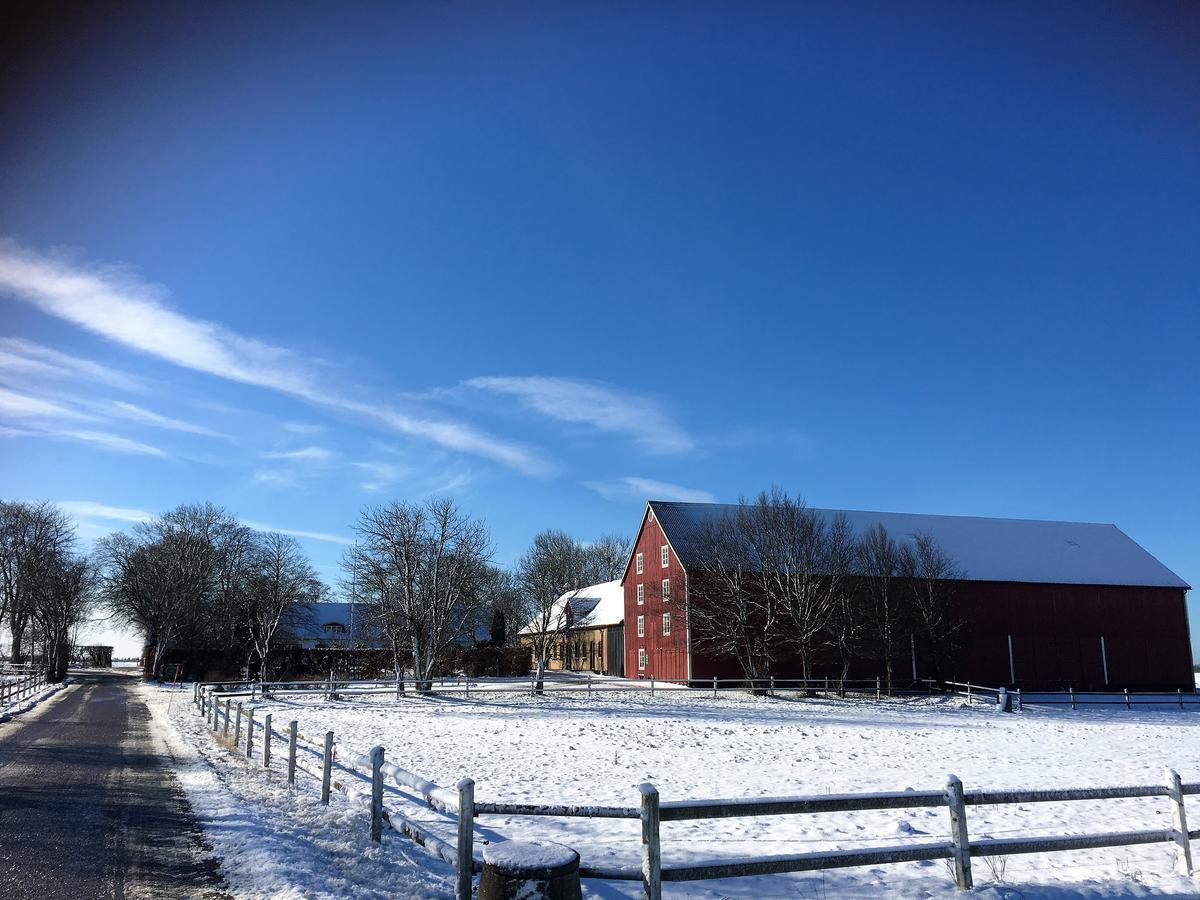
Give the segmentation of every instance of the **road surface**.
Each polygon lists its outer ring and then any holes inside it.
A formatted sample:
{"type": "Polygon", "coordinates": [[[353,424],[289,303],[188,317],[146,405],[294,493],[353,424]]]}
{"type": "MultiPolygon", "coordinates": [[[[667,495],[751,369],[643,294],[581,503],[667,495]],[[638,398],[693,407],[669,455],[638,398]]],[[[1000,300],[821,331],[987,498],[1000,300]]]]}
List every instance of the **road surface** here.
{"type": "Polygon", "coordinates": [[[117,672],[72,673],[73,684],[41,706],[0,726],[0,898],[42,900],[197,898],[216,900],[227,897],[216,863],[203,843],[201,832],[178,783],[163,744],[152,736],[149,710],[132,689],[137,680],[117,672]]]}

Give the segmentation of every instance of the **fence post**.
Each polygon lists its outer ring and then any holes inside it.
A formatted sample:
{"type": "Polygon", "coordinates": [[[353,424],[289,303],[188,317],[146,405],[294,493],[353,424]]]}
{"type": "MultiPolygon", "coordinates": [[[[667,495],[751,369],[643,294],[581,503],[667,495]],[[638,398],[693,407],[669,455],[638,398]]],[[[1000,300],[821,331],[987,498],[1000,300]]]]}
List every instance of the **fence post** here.
{"type": "Polygon", "coordinates": [[[1076,699],[1074,691],[1073,686],[1069,686],[1069,693],[1072,711],[1077,709],[1076,699]]]}
{"type": "Polygon", "coordinates": [[[232,701],[228,698],[225,702],[224,727],[223,732],[225,737],[228,738],[230,727],[231,705],[232,701]]]}
{"type": "Polygon", "coordinates": [[[270,768],[271,748],[271,741],[272,713],[267,713],[264,719],[264,735],[263,758],[263,764],[264,768],[270,768]]]}
{"type": "Polygon", "coordinates": [[[243,704],[240,700],[237,704],[236,711],[235,736],[234,737],[233,746],[236,747],[240,745],[241,731],[241,726],[243,711],[243,704]]]}
{"type": "Polygon", "coordinates": [[[1181,688],[1177,688],[1177,693],[1179,702],[1179,706],[1181,710],[1184,708],[1184,704],[1183,699],[1182,692],[1181,688]]]}
{"type": "Polygon", "coordinates": [[[371,748],[370,755],[372,770],[371,793],[371,814],[370,839],[376,843],[381,843],[383,816],[383,778],[382,767],[384,760],[384,749],[381,745],[371,748]]]}
{"type": "Polygon", "coordinates": [[[465,777],[457,785],[459,797],[459,809],[456,864],[457,876],[456,900],[470,900],[472,892],[474,858],[473,853],[474,807],[474,781],[465,777]]]}
{"type": "Polygon", "coordinates": [[[718,680],[715,674],[712,679],[713,685],[713,698],[716,699],[718,695],[717,693],[718,689],[718,680]]]}
{"type": "Polygon", "coordinates": [[[289,724],[288,774],[288,781],[289,785],[294,785],[295,781],[298,721],[292,720],[289,724]]]}
{"type": "Polygon", "coordinates": [[[949,775],[946,792],[950,815],[952,854],[956,887],[960,890],[970,890],[973,885],[965,804],[962,782],[956,775],[949,775]]]}
{"type": "Polygon", "coordinates": [[[1172,805],[1172,839],[1176,845],[1174,867],[1178,874],[1191,875],[1193,871],[1190,843],[1180,776],[1171,767],[1164,767],[1168,795],[1172,805]]]}
{"type": "MultiPolygon", "coordinates": [[[[592,693],[592,675],[589,673],[587,682],[588,686],[588,696],[590,700],[592,693]]],[[[1182,699],[1181,701],[1181,709],[1182,707],[1182,699]]]]}
{"type": "Polygon", "coordinates": [[[322,776],[321,799],[321,803],[325,805],[329,804],[331,776],[332,757],[334,737],[334,731],[329,731],[325,733],[322,776]]]}
{"type": "Polygon", "coordinates": [[[396,701],[400,700],[403,689],[403,684],[401,674],[397,671],[396,678],[396,701]]]}
{"type": "Polygon", "coordinates": [[[1016,708],[1018,712],[1023,712],[1023,703],[1021,689],[1016,687],[1016,708]]]}
{"type": "Polygon", "coordinates": [[[1125,699],[1125,705],[1127,710],[1131,708],[1130,705],[1129,689],[1125,687],[1124,691],[1125,699]]]}
{"type": "Polygon", "coordinates": [[[877,701],[881,699],[881,676],[876,675],[875,683],[875,698],[877,701]]]}
{"type": "Polygon", "coordinates": [[[643,900],[661,900],[661,859],[659,793],[652,783],[644,783],[639,786],[641,797],[640,817],[642,828],[642,872],[643,900]]]}
{"type": "Polygon", "coordinates": [[[653,674],[650,677],[650,692],[652,697],[654,696],[655,686],[655,680],[653,674]]]}
{"type": "Polygon", "coordinates": [[[193,704],[199,709],[199,693],[200,683],[195,681],[193,691],[193,704]]]}
{"type": "Polygon", "coordinates": [[[257,695],[258,683],[254,681],[251,681],[252,692],[251,701],[257,700],[257,695]]]}
{"type": "Polygon", "coordinates": [[[774,696],[775,690],[775,680],[774,676],[769,676],[769,696],[774,696]]]}
{"type": "Polygon", "coordinates": [[[252,755],[254,728],[254,708],[249,706],[247,721],[247,740],[245,754],[247,760],[251,759],[252,755]]]}

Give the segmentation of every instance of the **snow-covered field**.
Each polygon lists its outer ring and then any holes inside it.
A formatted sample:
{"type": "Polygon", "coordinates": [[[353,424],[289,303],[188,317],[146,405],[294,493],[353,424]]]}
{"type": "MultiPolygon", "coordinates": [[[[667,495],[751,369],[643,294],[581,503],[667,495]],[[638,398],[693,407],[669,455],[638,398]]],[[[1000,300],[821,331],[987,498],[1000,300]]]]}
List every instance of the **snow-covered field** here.
{"type": "MultiPolygon", "coordinates": [[[[1174,711],[1029,709],[1011,716],[946,700],[895,702],[777,699],[671,691],[529,696],[516,694],[428,699],[276,700],[255,703],[257,718],[270,711],[280,732],[295,717],[303,734],[336,733],[341,760],[381,743],[389,760],[448,787],[465,775],[476,780],[476,800],[637,806],[637,784],[652,781],[665,801],[880,790],[941,789],[952,771],[971,788],[1043,788],[1160,783],[1165,764],[1177,768],[1185,781],[1200,781],[1200,713],[1174,711]]],[[[267,773],[216,747],[190,702],[190,690],[178,692],[168,714],[167,691],[147,690],[152,707],[179,751],[186,786],[235,890],[244,896],[445,896],[453,889],[451,869],[392,831],[379,849],[366,842],[366,814],[337,798],[327,811],[318,806],[315,781],[301,774],[296,793],[288,792],[279,767],[267,773]]],[[[946,839],[949,827],[945,808],[674,822],[663,824],[663,864],[946,839]]],[[[1200,881],[1171,874],[1172,850],[1163,845],[1010,857],[994,869],[983,859],[973,861],[978,894],[997,897],[1199,896],[1200,881]]],[[[953,897],[953,880],[942,861],[664,886],[670,897],[953,897]]],[[[969,808],[971,837],[1047,835],[1170,827],[1165,798],[969,808]]],[[[638,864],[639,824],[633,820],[486,817],[477,819],[477,841],[545,837],[571,845],[588,864],[638,864]]],[[[452,840],[454,820],[414,803],[403,811],[452,840]]],[[[637,883],[589,881],[584,895],[606,898],[638,896],[637,883]]]]}

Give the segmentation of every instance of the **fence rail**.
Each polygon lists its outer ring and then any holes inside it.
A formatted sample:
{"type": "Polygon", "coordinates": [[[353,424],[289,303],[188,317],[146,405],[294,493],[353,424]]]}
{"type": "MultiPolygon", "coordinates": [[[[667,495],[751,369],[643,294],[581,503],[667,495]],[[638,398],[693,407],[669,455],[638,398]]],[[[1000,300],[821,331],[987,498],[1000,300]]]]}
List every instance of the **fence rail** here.
{"type": "Polygon", "coordinates": [[[0,709],[14,704],[23,702],[39,690],[45,687],[47,683],[44,671],[34,671],[23,673],[0,673],[0,709]]]}
{"type": "MultiPolygon", "coordinates": [[[[639,786],[639,806],[572,805],[475,801],[473,780],[464,779],[451,789],[385,760],[382,746],[339,761],[334,732],[326,732],[322,741],[300,734],[296,720],[289,723],[287,734],[273,730],[270,715],[256,723],[252,706],[246,712],[245,758],[252,759],[256,732],[262,731],[262,766],[271,767],[271,745],[276,739],[287,742],[288,782],[294,785],[297,768],[321,782],[321,802],[327,804],[333,789],[369,810],[371,839],[379,842],[384,823],[456,867],[458,900],[471,898],[473,874],[483,869],[474,847],[474,819],[484,815],[639,819],[641,823],[641,866],[580,864],[581,877],[642,882],[644,899],[660,900],[662,883],[788,873],[936,859],[950,859],[958,888],[972,888],[972,858],[1163,843],[1175,844],[1175,870],[1192,875],[1191,839],[1200,837],[1200,830],[1188,830],[1184,797],[1200,793],[1200,782],[1185,783],[1168,767],[1160,784],[1042,789],[968,790],[951,774],[943,790],[880,792],[740,799],[662,801],[651,783],[639,786]],[[947,807],[949,840],[859,849],[842,849],[757,857],[718,859],[701,864],[673,865],[662,863],[662,823],[705,819],[947,807]],[[1125,832],[970,839],[967,807],[1166,797],[1170,805],[1172,827],[1125,832]],[[436,811],[457,817],[455,839],[449,842],[385,803],[387,783],[405,789],[436,811]]],[[[236,706],[236,728],[230,741],[231,697],[219,704],[217,692],[197,684],[193,701],[217,738],[241,753],[242,702],[236,706]]]]}

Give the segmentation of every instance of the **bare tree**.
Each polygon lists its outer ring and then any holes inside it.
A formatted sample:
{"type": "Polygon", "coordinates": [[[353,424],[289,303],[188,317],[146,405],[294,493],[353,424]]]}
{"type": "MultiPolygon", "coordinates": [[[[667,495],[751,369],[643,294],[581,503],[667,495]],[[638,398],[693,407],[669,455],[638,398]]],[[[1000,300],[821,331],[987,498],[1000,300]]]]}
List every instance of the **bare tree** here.
{"type": "Polygon", "coordinates": [[[894,583],[900,569],[900,550],[883,525],[876,523],[867,530],[857,544],[858,568],[865,594],[869,621],[884,664],[886,687],[889,694],[893,692],[893,663],[896,650],[897,635],[907,619],[904,612],[907,607],[902,592],[896,590],[894,583]]]}
{"type": "Polygon", "coordinates": [[[242,609],[248,642],[258,661],[259,671],[264,680],[268,677],[272,643],[280,630],[297,625],[311,612],[313,604],[319,601],[323,593],[323,585],[297,541],[293,538],[274,532],[267,532],[254,541],[248,584],[242,609]]]}
{"type": "Polygon", "coordinates": [[[735,658],[747,678],[753,680],[768,677],[785,644],[783,629],[788,615],[780,605],[777,594],[765,589],[761,565],[753,539],[758,527],[756,511],[743,500],[735,511],[716,516],[699,528],[693,539],[695,560],[688,586],[688,623],[695,646],[708,652],[735,658]]]}
{"type": "Polygon", "coordinates": [[[583,588],[618,577],[627,560],[628,542],[622,547],[620,538],[606,537],[591,543],[581,543],[560,530],[547,530],[537,535],[529,549],[518,561],[514,574],[516,587],[523,602],[521,623],[530,642],[536,670],[535,689],[540,693],[544,686],[544,676],[554,648],[572,629],[586,626],[588,619],[577,617],[573,602],[583,588]]]}
{"type": "Polygon", "coordinates": [[[831,564],[828,527],[822,517],[808,506],[800,496],[794,497],[777,487],[760,494],[754,503],[746,506],[745,531],[754,549],[762,575],[764,589],[772,599],[772,603],[788,616],[789,638],[801,660],[803,678],[810,678],[817,645],[829,626],[834,599],[827,573],[831,564]]]}
{"type": "Polygon", "coordinates": [[[514,573],[504,569],[492,568],[488,572],[485,590],[489,606],[487,621],[489,626],[490,639],[495,646],[515,646],[518,632],[527,622],[525,616],[526,604],[514,573]]]}
{"type": "Polygon", "coordinates": [[[58,508],[48,503],[0,502],[0,621],[6,612],[11,639],[11,653],[13,661],[18,663],[24,660],[23,638],[35,611],[35,586],[45,574],[44,569],[57,555],[65,553],[74,541],[74,529],[70,519],[58,508]]]}
{"type": "Polygon", "coordinates": [[[94,568],[86,557],[74,557],[54,551],[45,561],[36,591],[33,618],[42,636],[45,647],[45,669],[48,680],[55,683],[64,681],[70,660],[74,634],[89,617],[94,599],[96,580],[94,568]]]}
{"type": "Polygon", "coordinates": [[[157,677],[164,650],[183,633],[203,622],[203,612],[213,607],[213,598],[219,595],[222,537],[238,533],[238,525],[229,514],[212,504],[182,505],[150,522],[136,526],[132,536],[119,533],[99,541],[97,547],[105,573],[102,592],[106,604],[115,618],[138,629],[153,649],[146,676],[157,677]]]}
{"type": "Polygon", "coordinates": [[[837,513],[829,524],[826,532],[822,573],[829,599],[829,640],[837,654],[841,666],[840,679],[843,684],[849,676],[852,664],[861,654],[869,621],[862,586],[856,571],[859,553],[857,539],[845,514],[837,513]]]}
{"type": "Polygon", "coordinates": [[[358,541],[343,563],[360,593],[372,608],[374,618],[397,652],[396,665],[401,667],[400,642],[406,640],[419,690],[430,691],[432,675],[438,656],[474,622],[483,599],[482,588],[491,551],[489,534],[484,523],[466,516],[450,499],[434,498],[422,504],[397,502],[363,511],[356,529],[358,541]]]}
{"type": "Polygon", "coordinates": [[[944,551],[933,536],[927,532],[916,532],[911,543],[903,545],[900,554],[899,570],[905,580],[911,596],[914,624],[929,655],[934,677],[940,680],[946,676],[946,667],[953,654],[956,638],[963,627],[964,622],[954,602],[955,584],[964,577],[964,573],[953,558],[944,551]]]}
{"type": "Polygon", "coordinates": [[[629,560],[632,542],[628,536],[610,533],[602,536],[590,544],[588,548],[592,561],[596,583],[616,580],[622,577],[629,560]]]}

